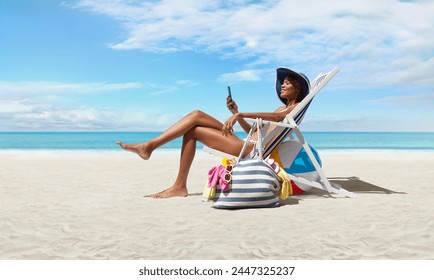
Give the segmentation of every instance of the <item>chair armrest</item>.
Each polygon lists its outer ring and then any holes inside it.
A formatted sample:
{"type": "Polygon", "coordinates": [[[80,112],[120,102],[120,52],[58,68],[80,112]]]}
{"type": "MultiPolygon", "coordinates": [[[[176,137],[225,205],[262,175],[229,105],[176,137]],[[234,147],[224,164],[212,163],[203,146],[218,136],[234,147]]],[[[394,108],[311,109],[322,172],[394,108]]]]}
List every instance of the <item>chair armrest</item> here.
{"type": "MultiPolygon", "coordinates": [[[[294,128],[298,127],[299,126],[295,124],[295,121],[294,124],[282,122],[278,122],[262,120],[262,123],[267,124],[269,124],[275,126],[283,127],[294,128]]],[[[249,121],[257,121],[254,119],[248,118],[244,118],[244,120],[249,121]]]]}

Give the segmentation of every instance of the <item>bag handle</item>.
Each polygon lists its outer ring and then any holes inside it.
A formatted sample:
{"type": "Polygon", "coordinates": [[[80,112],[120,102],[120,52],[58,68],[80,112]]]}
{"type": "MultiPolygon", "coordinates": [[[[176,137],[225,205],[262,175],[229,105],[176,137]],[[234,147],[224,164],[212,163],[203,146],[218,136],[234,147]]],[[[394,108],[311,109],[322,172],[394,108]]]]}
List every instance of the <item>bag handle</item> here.
{"type": "Polygon", "coordinates": [[[262,136],[261,129],[262,123],[262,119],[256,117],[256,121],[252,126],[247,137],[245,138],[245,142],[236,162],[236,164],[238,164],[242,157],[246,149],[248,144],[250,141],[252,136],[255,129],[258,131],[258,138],[255,146],[258,151],[259,159],[260,160],[264,159],[263,158],[262,136]]]}
{"type": "Polygon", "coordinates": [[[258,150],[259,160],[263,160],[263,146],[262,139],[263,141],[262,135],[262,131],[263,125],[261,117],[256,119],[257,125],[257,138],[256,149],[258,150]]]}

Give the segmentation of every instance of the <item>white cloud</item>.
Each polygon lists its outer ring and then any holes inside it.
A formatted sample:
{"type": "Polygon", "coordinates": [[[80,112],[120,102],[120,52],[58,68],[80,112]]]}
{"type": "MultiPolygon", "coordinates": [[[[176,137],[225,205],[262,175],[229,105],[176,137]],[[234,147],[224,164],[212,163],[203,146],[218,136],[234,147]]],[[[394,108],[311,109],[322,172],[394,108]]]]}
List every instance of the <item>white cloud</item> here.
{"type": "Polygon", "coordinates": [[[190,80],[178,80],[173,82],[173,85],[170,85],[150,83],[147,86],[147,90],[148,94],[153,95],[161,95],[168,94],[180,91],[184,88],[186,88],[193,87],[199,85],[195,82],[190,80]]]}
{"type": "Polygon", "coordinates": [[[126,32],[124,40],[112,43],[112,48],[120,50],[138,49],[149,52],[170,52],[191,50],[218,53],[222,58],[241,59],[250,58],[249,64],[260,64],[287,65],[314,74],[320,69],[329,68],[335,65],[341,66],[347,72],[342,72],[341,79],[348,85],[355,85],[369,82],[375,86],[399,84],[404,80],[410,79],[414,72],[405,70],[410,69],[419,73],[423,78],[411,80],[416,83],[434,83],[434,75],[423,74],[434,72],[432,60],[434,53],[434,37],[427,34],[434,34],[434,17],[430,14],[434,9],[434,3],[430,1],[421,1],[405,2],[394,0],[377,1],[373,0],[293,1],[282,0],[272,1],[186,1],[166,0],[162,1],[80,0],[73,7],[109,16],[121,22],[126,32]]]}
{"type": "Polygon", "coordinates": [[[98,93],[102,92],[135,89],[143,87],[142,83],[65,83],[49,81],[26,81],[16,82],[0,81],[0,94],[24,94],[28,95],[47,94],[59,94],[82,93],[98,93]]]}
{"type": "Polygon", "coordinates": [[[363,130],[367,131],[372,130],[369,126],[373,124],[369,121],[372,121],[365,118],[348,116],[336,115],[308,115],[302,122],[301,126],[304,131],[358,131],[363,130]]]}
{"type": "Polygon", "coordinates": [[[180,116],[163,112],[150,108],[129,108],[123,109],[94,107],[88,106],[71,107],[61,106],[25,100],[16,100],[0,103],[0,131],[155,131],[167,127],[180,118],[180,116]]]}
{"type": "Polygon", "coordinates": [[[434,123],[430,122],[427,122],[427,114],[414,114],[410,117],[405,114],[389,116],[384,116],[376,114],[374,115],[366,114],[368,115],[356,115],[352,117],[343,115],[326,115],[328,116],[320,115],[313,116],[309,115],[300,126],[303,131],[345,131],[352,132],[356,131],[377,132],[401,132],[405,131],[410,132],[421,132],[434,131],[434,123]],[[383,124],[379,127],[379,123],[383,124]]]}
{"type": "Polygon", "coordinates": [[[2,101],[4,101],[18,98],[45,99],[49,98],[54,99],[58,99],[63,96],[78,94],[83,94],[87,95],[92,94],[99,94],[113,92],[119,92],[138,89],[152,95],[157,95],[171,93],[179,91],[183,88],[191,87],[199,85],[195,82],[190,80],[179,80],[173,82],[173,86],[160,85],[158,84],[147,82],[105,83],[101,82],[89,83],[65,83],[53,81],[22,81],[18,82],[0,81],[0,97],[3,97],[2,101]]]}
{"type": "Polygon", "coordinates": [[[1,100],[0,107],[0,114],[10,114],[18,112],[28,112],[32,110],[32,105],[30,104],[25,100],[1,100]]]}
{"type": "Polygon", "coordinates": [[[434,92],[429,94],[418,94],[394,96],[385,97],[369,100],[362,101],[362,103],[366,104],[386,106],[393,106],[397,107],[399,106],[407,109],[410,107],[414,107],[421,110],[426,108],[433,109],[434,107],[434,92]]]}
{"type": "Polygon", "coordinates": [[[175,82],[176,85],[186,87],[191,87],[199,85],[195,82],[190,80],[179,80],[175,82]]]}
{"type": "Polygon", "coordinates": [[[260,81],[261,79],[261,75],[264,71],[256,70],[245,70],[241,71],[232,73],[227,73],[223,74],[219,77],[219,81],[227,83],[234,83],[244,81],[260,81]]]}
{"type": "Polygon", "coordinates": [[[76,106],[67,104],[69,99],[62,98],[69,95],[84,94],[82,95],[114,93],[137,89],[145,91],[149,94],[160,94],[177,91],[184,87],[189,87],[197,85],[193,81],[185,80],[175,82],[176,86],[163,86],[150,83],[64,83],[52,81],[28,81],[16,82],[0,81],[0,131],[70,131],[85,130],[100,131],[104,130],[127,131],[145,130],[154,131],[167,127],[180,118],[180,116],[150,108],[131,108],[123,109],[95,106],[87,104],[76,106]]]}

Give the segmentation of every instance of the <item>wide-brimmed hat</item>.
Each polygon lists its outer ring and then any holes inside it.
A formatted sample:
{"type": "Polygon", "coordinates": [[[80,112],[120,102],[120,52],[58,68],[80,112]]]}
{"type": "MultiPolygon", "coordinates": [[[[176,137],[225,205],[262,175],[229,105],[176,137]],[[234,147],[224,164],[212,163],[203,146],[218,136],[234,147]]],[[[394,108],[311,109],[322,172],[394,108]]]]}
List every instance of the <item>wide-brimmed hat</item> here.
{"type": "Polygon", "coordinates": [[[276,92],[280,100],[286,105],[287,103],[287,99],[281,97],[281,86],[283,83],[285,78],[288,76],[295,78],[300,84],[300,92],[297,98],[297,102],[300,102],[303,98],[307,96],[310,90],[310,84],[309,80],[303,73],[299,73],[290,69],[284,67],[280,67],[275,71],[277,72],[276,77],[276,92]]]}

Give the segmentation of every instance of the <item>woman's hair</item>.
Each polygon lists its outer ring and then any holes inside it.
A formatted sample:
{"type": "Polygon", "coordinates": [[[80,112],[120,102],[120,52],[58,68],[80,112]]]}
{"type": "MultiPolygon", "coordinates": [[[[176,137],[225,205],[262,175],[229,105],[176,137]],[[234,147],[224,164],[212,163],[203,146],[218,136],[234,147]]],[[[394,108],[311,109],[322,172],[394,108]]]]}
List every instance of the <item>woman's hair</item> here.
{"type": "Polygon", "coordinates": [[[301,86],[299,81],[295,78],[290,75],[286,76],[285,79],[289,81],[293,86],[295,90],[295,92],[297,96],[297,102],[300,102],[302,97],[300,94],[301,90],[301,86]]]}

